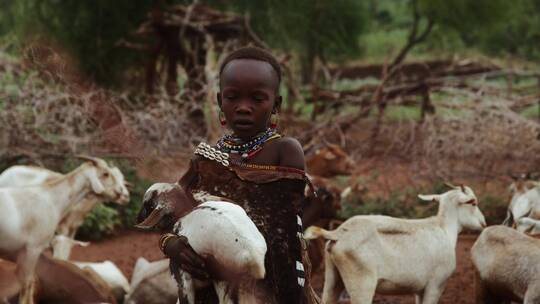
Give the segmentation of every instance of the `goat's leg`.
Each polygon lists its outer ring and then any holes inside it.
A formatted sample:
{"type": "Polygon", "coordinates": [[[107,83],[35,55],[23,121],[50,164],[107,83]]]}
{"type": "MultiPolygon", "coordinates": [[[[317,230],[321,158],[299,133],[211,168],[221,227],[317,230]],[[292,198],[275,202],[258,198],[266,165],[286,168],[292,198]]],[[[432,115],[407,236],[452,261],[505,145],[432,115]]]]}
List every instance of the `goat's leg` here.
{"type": "Polygon", "coordinates": [[[415,304],[422,304],[423,300],[423,298],[422,294],[416,294],[415,297],[415,304]]]}
{"type": "Polygon", "coordinates": [[[330,304],[337,303],[342,292],[344,288],[343,282],[339,274],[338,270],[334,264],[330,256],[331,253],[326,252],[324,257],[325,263],[325,274],[324,287],[323,291],[322,300],[324,304],[330,304]]]}
{"type": "Polygon", "coordinates": [[[446,284],[446,280],[445,279],[442,283],[436,282],[429,282],[425,289],[422,298],[422,304],[436,304],[438,303],[443,291],[446,284]]]}
{"type": "Polygon", "coordinates": [[[234,302],[231,296],[231,293],[234,292],[232,286],[228,283],[224,281],[214,281],[214,287],[219,300],[219,304],[234,304],[234,302]]]}
{"type": "Polygon", "coordinates": [[[351,298],[351,304],[355,304],[372,303],[378,282],[376,270],[369,268],[369,265],[364,265],[355,260],[351,259],[351,256],[345,256],[334,260],[342,279],[346,289],[351,298]]]}
{"type": "Polygon", "coordinates": [[[30,249],[28,247],[21,251],[17,258],[17,266],[16,271],[18,279],[21,284],[22,288],[19,295],[19,304],[32,304],[35,290],[34,274],[37,263],[39,256],[43,250],[37,247],[30,249]]]}
{"type": "Polygon", "coordinates": [[[179,303],[182,304],[195,304],[195,293],[196,295],[195,285],[193,279],[190,274],[182,270],[180,274],[179,295],[181,295],[179,298],[179,303]]]}

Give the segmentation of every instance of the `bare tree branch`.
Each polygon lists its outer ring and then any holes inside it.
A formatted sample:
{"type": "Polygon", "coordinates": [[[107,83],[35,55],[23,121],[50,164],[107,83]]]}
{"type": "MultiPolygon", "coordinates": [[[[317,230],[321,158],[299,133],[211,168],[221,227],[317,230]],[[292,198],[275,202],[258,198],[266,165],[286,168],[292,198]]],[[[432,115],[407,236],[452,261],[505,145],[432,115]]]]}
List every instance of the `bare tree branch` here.
{"type": "Polygon", "coordinates": [[[413,23],[409,34],[407,43],[400,51],[396,57],[390,65],[390,69],[393,69],[403,61],[412,48],[426,39],[426,38],[433,28],[434,22],[433,20],[428,18],[426,27],[422,33],[418,35],[419,26],[421,19],[420,13],[418,11],[417,0],[412,0],[413,12],[413,23]]]}

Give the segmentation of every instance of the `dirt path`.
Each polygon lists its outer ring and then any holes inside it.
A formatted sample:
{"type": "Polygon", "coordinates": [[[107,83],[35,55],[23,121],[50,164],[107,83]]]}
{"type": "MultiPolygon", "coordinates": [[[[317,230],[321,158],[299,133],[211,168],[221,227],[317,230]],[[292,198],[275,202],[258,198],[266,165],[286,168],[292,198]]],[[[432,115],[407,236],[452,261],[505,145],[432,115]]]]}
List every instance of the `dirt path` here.
{"type": "MultiPolygon", "coordinates": [[[[164,258],[157,246],[159,235],[152,233],[145,233],[129,230],[120,232],[114,237],[98,242],[93,243],[87,247],[80,247],[74,248],[72,255],[72,260],[89,261],[95,261],[112,260],[124,273],[129,280],[137,258],[142,257],[152,261],[164,258]]],[[[470,250],[477,236],[475,235],[463,235],[459,237],[457,249],[457,270],[450,279],[440,302],[442,304],[470,304],[474,303],[474,287],[473,283],[474,275],[473,267],[470,257],[470,250]]],[[[387,304],[410,304],[414,303],[414,296],[376,296],[374,303],[387,304]]],[[[320,292],[323,284],[323,275],[320,273],[315,275],[314,282],[315,289],[320,292]]],[[[349,303],[345,299],[342,303],[349,303]]]]}

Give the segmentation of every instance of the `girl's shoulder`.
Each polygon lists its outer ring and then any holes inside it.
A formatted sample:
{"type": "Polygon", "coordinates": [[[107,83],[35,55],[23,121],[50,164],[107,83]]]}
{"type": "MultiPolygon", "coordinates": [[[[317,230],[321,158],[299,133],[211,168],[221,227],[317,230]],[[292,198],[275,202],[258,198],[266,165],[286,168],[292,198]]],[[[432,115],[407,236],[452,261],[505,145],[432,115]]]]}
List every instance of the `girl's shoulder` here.
{"type": "Polygon", "coordinates": [[[291,167],[303,170],[305,169],[305,165],[304,152],[302,146],[298,140],[292,137],[285,136],[278,139],[274,142],[275,147],[279,152],[279,166],[291,167]]]}

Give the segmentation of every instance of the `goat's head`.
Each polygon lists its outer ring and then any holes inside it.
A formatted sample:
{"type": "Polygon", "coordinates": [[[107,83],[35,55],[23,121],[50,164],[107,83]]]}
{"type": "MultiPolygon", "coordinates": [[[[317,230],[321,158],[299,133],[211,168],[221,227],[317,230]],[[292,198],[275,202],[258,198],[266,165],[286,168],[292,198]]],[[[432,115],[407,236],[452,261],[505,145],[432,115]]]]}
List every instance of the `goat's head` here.
{"type": "Polygon", "coordinates": [[[478,206],[478,200],[473,191],[470,187],[462,185],[458,186],[454,186],[450,185],[452,189],[442,194],[424,195],[419,195],[419,199],[430,201],[437,201],[441,205],[440,208],[457,208],[457,216],[459,225],[467,229],[474,230],[481,230],[486,227],[486,223],[485,218],[478,206]]]}
{"type": "Polygon", "coordinates": [[[516,197],[521,195],[522,194],[535,187],[539,186],[539,182],[535,181],[535,175],[534,177],[532,173],[527,173],[525,174],[521,174],[517,176],[515,175],[510,174],[511,179],[512,177],[513,182],[509,185],[509,189],[512,194],[513,195],[512,200],[516,197]]]}
{"type": "Polygon", "coordinates": [[[124,201],[125,199],[122,187],[124,187],[122,178],[122,181],[118,181],[118,172],[113,172],[113,171],[104,160],[95,157],[81,156],[77,156],[80,158],[89,161],[83,165],[83,174],[89,181],[94,194],[100,197],[114,201],[124,201]],[[119,182],[123,185],[118,185],[119,182]]]}
{"type": "Polygon", "coordinates": [[[155,183],[146,192],[143,198],[143,205],[138,215],[138,222],[140,223],[135,226],[139,228],[146,229],[171,230],[175,221],[182,215],[192,210],[196,206],[195,202],[180,185],[167,183],[155,183]]]}
{"type": "Polygon", "coordinates": [[[126,181],[124,176],[120,170],[116,167],[112,167],[111,170],[112,175],[115,183],[114,186],[114,190],[116,194],[116,198],[114,201],[119,204],[124,205],[130,202],[130,194],[127,188],[128,184],[129,185],[126,181]]]}
{"type": "Polygon", "coordinates": [[[341,147],[333,144],[328,144],[327,146],[317,149],[314,154],[306,160],[308,171],[311,174],[324,177],[332,177],[338,175],[350,175],[354,168],[354,162],[341,147]]]}

